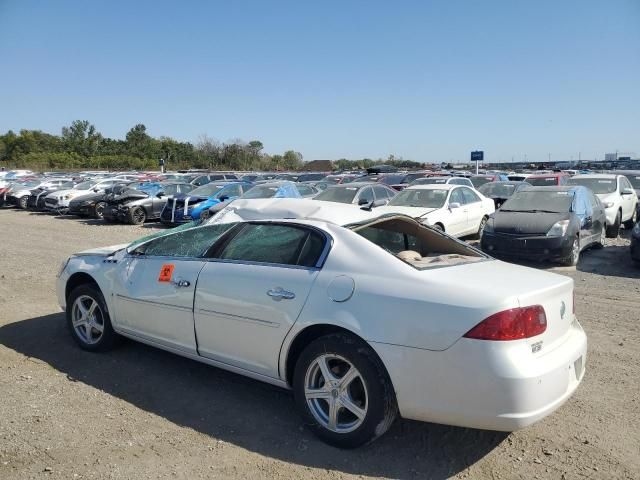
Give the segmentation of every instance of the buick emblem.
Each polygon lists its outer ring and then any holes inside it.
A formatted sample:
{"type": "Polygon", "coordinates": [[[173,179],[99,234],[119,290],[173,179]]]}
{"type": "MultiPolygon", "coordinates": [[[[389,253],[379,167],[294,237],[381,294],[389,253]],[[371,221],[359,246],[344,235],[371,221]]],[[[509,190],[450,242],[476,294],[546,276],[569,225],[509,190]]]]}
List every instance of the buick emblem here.
{"type": "Polygon", "coordinates": [[[564,301],[561,302],[560,312],[561,318],[564,318],[564,315],[566,310],[566,306],[564,301]]]}

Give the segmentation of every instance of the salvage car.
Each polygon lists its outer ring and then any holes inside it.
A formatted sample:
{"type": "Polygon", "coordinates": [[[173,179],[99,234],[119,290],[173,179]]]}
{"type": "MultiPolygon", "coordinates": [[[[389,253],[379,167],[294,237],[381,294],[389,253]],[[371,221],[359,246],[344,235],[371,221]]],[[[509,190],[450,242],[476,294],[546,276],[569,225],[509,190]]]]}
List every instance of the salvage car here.
{"type": "Polygon", "coordinates": [[[72,337],[82,349],[94,352],[111,350],[121,335],[193,359],[291,390],[305,422],[324,442],[349,449],[367,443],[386,432],[396,417],[475,428],[508,431],[523,428],[551,414],[571,396],[584,377],[588,340],[574,313],[572,278],[500,262],[460,241],[404,215],[384,215],[331,203],[300,199],[237,200],[220,212],[214,223],[175,232],[130,246],[120,245],[81,252],[64,261],[57,276],[57,295],[72,337]]]}
{"type": "Polygon", "coordinates": [[[231,200],[234,200],[253,187],[253,184],[247,182],[237,181],[230,182],[224,181],[214,181],[197,188],[186,194],[181,193],[168,197],[166,203],[161,212],[160,220],[163,224],[170,225],[179,225],[200,219],[203,211],[207,217],[209,209],[219,203],[231,200]]]}
{"type": "Polygon", "coordinates": [[[379,209],[380,213],[401,213],[417,219],[451,235],[457,237],[472,235],[480,235],[489,216],[495,211],[494,202],[470,187],[453,184],[412,185],[399,193],[385,206],[379,209]]]}
{"type": "Polygon", "coordinates": [[[378,207],[387,204],[391,198],[395,196],[397,192],[391,188],[384,185],[367,182],[358,181],[344,184],[331,185],[314,197],[314,200],[341,203],[353,204],[353,205],[378,207]]]}
{"type": "Polygon", "coordinates": [[[490,182],[480,186],[477,190],[486,197],[492,199],[494,202],[496,209],[499,209],[503,203],[515,193],[530,186],[530,184],[523,182],[518,182],[512,181],[504,182],[490,182]]]}
{"type": "Polygon", "coordinates": [[[479,174],[477,175],[473,175],[470,180],[475,188],[479,188],[480,186],[490,182],[503,181],[507,181],[508,177],[503,174],[479,174]]]}
{"type": "Polygon", "coordinates": [[[561,187],[530,187],[514,194],[489,219],[484,228],[481,240],[482,250],[496,257],[549,261],[558,261],[566,265],[576,265],[583,250],[592,246],[601,248],[605,245],[606,221],[605,210],[600,200],[588,188],[581,186],[563,186],[561,187]]]}
{"type": "Polygon", "coordinates": [[[70,201],[75,198],[84,195],[95,193],[94,188],[98,189],[100,184],[92,180],[79,183],[70,189],[60,190],[51,193],[45,197],[45,208],[54,212],[62,214],[67,212],[70,201]]]}
{"type": "Polygon", "coordinates": [[[135,190],[129,189],[118,197],[107,201],[104,213],[104,219],[107,221],[116,221],[128,223],[135,225],[141,225],[146,221],[159,219],[162,211],[166,203],[168,196],[188,193],[195,187],[188,183],[163,182],[135,190]]]}
{"type": "Polygon", "coordinates": [[[560,173],[534,174],[527,177],[526,182],[533,186],[559,186],[566,185],[571,177],[566,173],[562,172],[560,173]]]}
{"type": "Polygon", "coordinates": [[[27,201],[27,208],[32,210],[41,211],[46,210],[46,202],[45,204],[46,197],[52,193],[62,190],[67,190],[71,188],[76,184],[72,179],[57,179],[47,181],[31,191],[27,201]]]}
{"type": "Polygon", "coordinates": [[[586,175],[576,175],[570,179],[569,184],[574,185],[581,185],[591,189],[602,202],[606,208],[607,233],[607,237],[614,238],[618,236],[621,224],[624,224],[626,228],[631,229],[637,220],[637,209],[638,201],[636,193],[626,176],[613,174],[588,174],[586,175]]]}
{"type": "Polygon", "coordinates": [[[91,217],[99,219],[103,218],[107,195],[114,193],[118,194],[132,184],[136,184],[139,182],[132,182],[125,180],[112,180],[109,187],[104,190],[94,188],[90,194],[80,196],[71,200],[68,207],[67,213],[70,215],[75,215],[83,217],[91,217]]]}
{"type": "Polygon", "coordinates": [[[31,194],[31,190],[38,187],[43,184],[44,180],[41,178],[34,178],[36,179],[20,180],[12,184],[9,191],[7,193],[7,203],[12,204],[22,209],[26,209],[27,207],[29,197],[31,194]]]}

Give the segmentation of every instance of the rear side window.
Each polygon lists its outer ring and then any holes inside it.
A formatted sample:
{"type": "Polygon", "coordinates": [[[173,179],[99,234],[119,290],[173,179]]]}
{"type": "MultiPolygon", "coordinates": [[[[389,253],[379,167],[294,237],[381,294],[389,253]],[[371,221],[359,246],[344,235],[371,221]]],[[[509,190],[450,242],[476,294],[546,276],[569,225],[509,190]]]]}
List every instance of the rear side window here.
{"type": "Polygon", "coordinates": [[[459,190],[461,190],[463,195],[465,199],[465,204],[469,204],[481,201],[480,200],[480,199],[474,192],[467,188],[463,188],[459,190]]]}
{"type": "Polygon", "coordinates": [[[374,186],[376,187],[373,187],[376,199],[379,200],[386,200],[391,197],[394,196],[389,194],[388,190],[384,188],[379,186],[374,186]]]}
{"type": "Polygon", "coordinates": [[[451,194],[449,201],[450,205],[452,203],[457,203],[463,206],[466,202],[461,188],[455,188],[451,194]]]}
{"type": "Polygon", "coordinates": [[[219,256],[220,259],[310,267],[316,266],[324,247],[324,239],[319,233],[312,230],[296,226],[269,224],[247,224],[226,246],[219,256]]]}

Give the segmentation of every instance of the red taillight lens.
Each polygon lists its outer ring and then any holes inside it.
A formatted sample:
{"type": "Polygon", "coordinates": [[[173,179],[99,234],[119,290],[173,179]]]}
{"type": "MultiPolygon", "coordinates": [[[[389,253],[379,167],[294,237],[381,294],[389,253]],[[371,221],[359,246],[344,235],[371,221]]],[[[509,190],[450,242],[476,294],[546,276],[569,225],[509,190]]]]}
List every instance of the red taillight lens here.
{"type": "Polygon", "coordinates": [[[465,338],[484,340],[507,341],[528,338],[539,335],[545,331],[547,326],[546,315],[543,307],[539,305],[512,309],[503,311],[490,316],[477,325],[464,335],[465,338]]]}

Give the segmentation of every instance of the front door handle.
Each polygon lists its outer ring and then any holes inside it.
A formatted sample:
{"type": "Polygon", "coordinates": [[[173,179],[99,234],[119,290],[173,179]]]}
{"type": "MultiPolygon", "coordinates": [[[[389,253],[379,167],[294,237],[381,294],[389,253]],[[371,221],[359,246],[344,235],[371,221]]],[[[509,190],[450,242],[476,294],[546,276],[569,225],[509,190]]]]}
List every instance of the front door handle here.
{"type": "Polygon", "coordinates": [[[176,287],[188,287],[190,286],[190,282],[186,280],[181,279],[177,279],[170,282],[176,287]]]}
{"type": "Polygon", "coordinates": [[[295,299],[295,293],[291,292],[285,290],[280,287],[278,287],[269,290],[265,293],[275,301],[279,301],[283,299],[295,299]]]}

